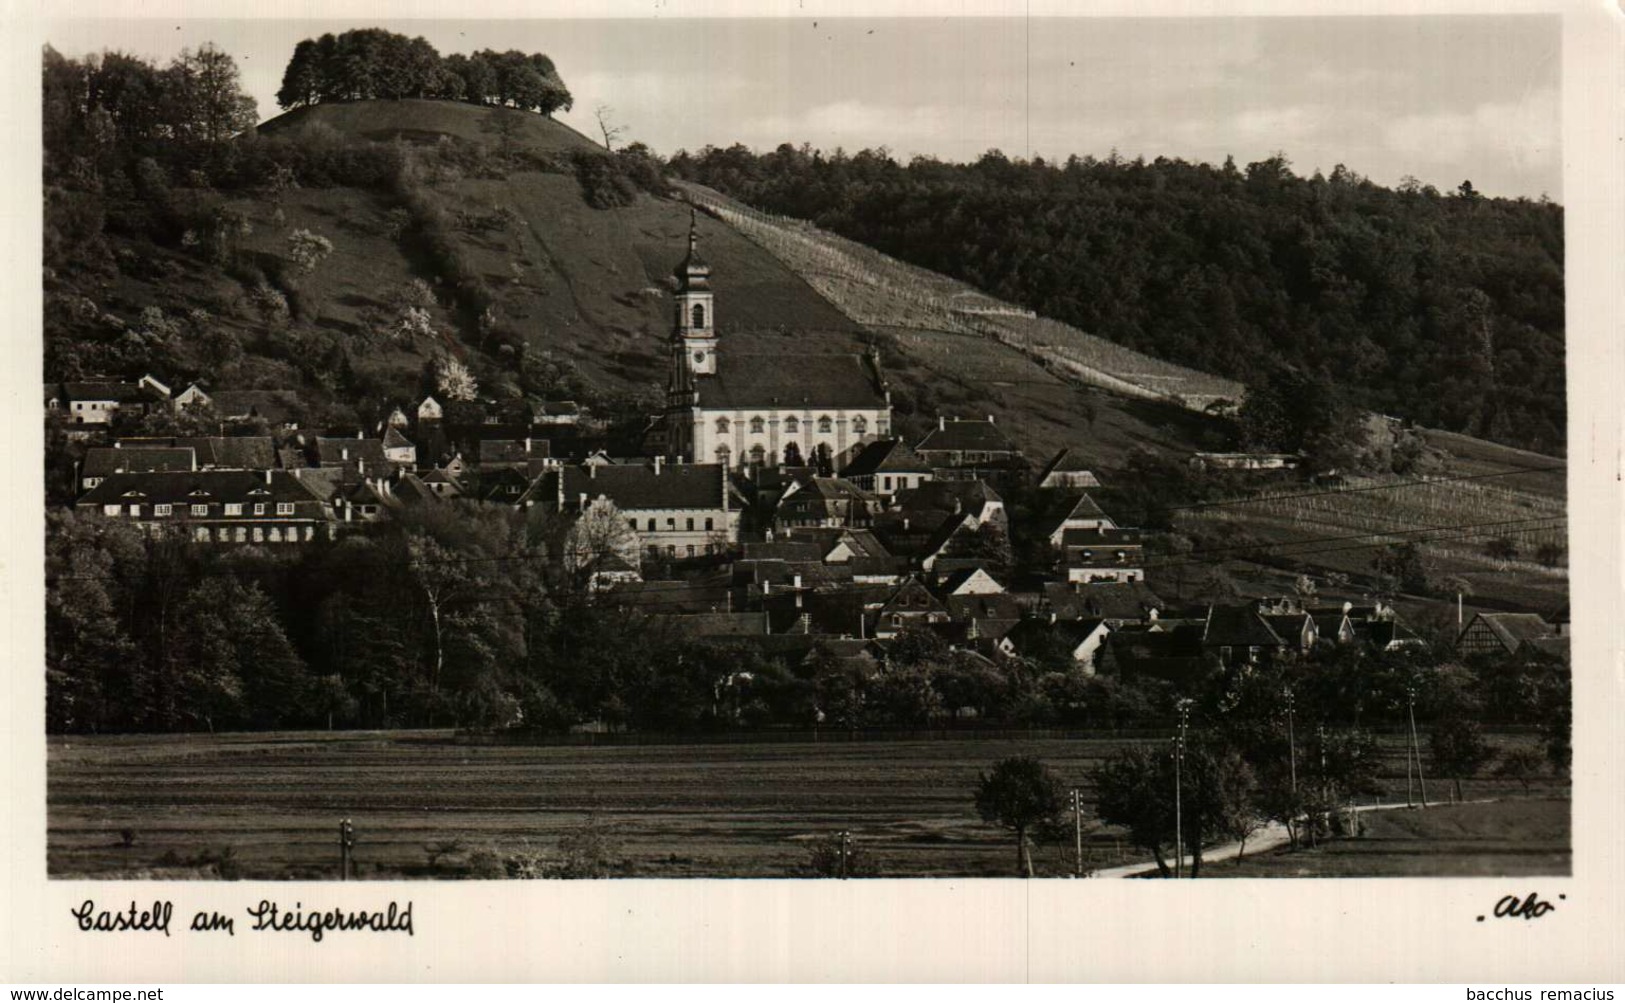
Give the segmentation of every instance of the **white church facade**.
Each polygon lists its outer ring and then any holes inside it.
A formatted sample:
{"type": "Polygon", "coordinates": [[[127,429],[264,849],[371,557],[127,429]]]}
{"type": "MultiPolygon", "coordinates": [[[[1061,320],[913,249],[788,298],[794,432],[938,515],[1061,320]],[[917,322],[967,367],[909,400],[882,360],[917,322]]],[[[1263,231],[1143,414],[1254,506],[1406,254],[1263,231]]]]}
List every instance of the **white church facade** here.
{"type": "Polygon", "coordinates": [[[691,225],[688,254],[676,270],[677,283],[675,328],[671,341],[671,379],[668,392],[668,451],[689,463],[719,463],[728,466],[773,465],[837,467],[863,444],[891,434],[891,401],[875,357],[858,354],[753,354],[728,350],[718,337],[710,268],[698,254],[696,233],[691,225]]]}

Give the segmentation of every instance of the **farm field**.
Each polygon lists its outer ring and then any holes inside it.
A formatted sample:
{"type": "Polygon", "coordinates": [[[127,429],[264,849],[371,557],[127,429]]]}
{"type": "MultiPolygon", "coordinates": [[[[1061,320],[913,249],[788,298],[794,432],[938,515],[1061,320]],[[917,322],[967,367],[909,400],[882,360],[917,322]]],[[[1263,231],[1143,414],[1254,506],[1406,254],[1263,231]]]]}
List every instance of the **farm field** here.
{"type": "MultiPolygon", "coordinates": [[[[466,877],[468,854],[479,849],[550,852],[590,816],[611,837],[622,875],[645,877],[788,877],[803,871],[812,841],[844,829],[889,877],[1009,876],[1015,851],[1008,834],[979,822],[970,795],[979,772],[1004,755],[1035,754],[1089,799],[1089,770],[1130,738],[959,738],[931,741],[846,741],[628,746],[495,746],[457,743],[450,732],[143,736],[52,739],[48,756],[48,868],[53,877],[216,877],[227,859],[230,873],[243,878],[335,878],[338,820],[354,821],[360,877],[466,877]],[[431,867],[429,846],[461,841],[431,867]]],[[[1098,867],[1141,858],[1112,830],[1090,825],[1085,852],[1098,867]]],[[[1404,746],[1386,736],[1385,800],[1405,798],[1404,746]]],[[[1524,796],[1515,781],[1475,780],[1464,784],[1466,799],[1524,796]]],[[[1043,846],[1035,856],[1041,875],[1070,871],[1070,846],[1043,846]]],[[[1536,780],[1528,796],[1549,798],[1561,790],[1536,780]]],[[[1496,735],[1501,747],[1529,739],[1496,735]]]]}
{"type": "Polygon", "coordinates": [[[1361,836],[1333,839],[1314,849],[1287,852],[1284,848],[1217,864],[1204,871],[1205,877],[1400,877],[1433,876],[1468,877],[1565,875],[1571,872],[1570,838],[1571,802],[1553,798],[1436,806],[1424,810],[1401,810],[1364,813],[1365,832],[1361,836]]]}

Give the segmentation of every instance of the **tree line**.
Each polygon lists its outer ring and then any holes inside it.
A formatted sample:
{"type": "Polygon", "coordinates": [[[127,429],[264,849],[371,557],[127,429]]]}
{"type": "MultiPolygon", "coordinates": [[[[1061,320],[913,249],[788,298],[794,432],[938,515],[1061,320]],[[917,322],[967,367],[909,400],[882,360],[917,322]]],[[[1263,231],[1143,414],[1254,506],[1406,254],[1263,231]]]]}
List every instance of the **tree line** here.
{"type": "Polygon", "coordinates": [[[784,145],[760,155],[740,145],[674,154],[670,169],[765,210],[805,219],[906,261],[960,279],[994,295],[1151,355],[1256,385],[1268,371],[1287,364],[1347,389],[1355,406],[1545,452],[1562,453],[1565,433],[1563,211],[1547,200],[1484,198],[1468,181],[1445,193],[1408,177],[1397,189],[1380,186],[1344,167],[1302,177],[1282,154],[1244,165],[1074,156],[1062,161],[1010,159],[995,149],[972,163],[949,163],[923,156],[901,164],[884,149],[829,153],[784,145]]]}
{"type": "Polygon", "coordinates": [[[291,109],[326,102],[380,99],[432,98],[511,107],[547,115],[572,108],[572,97],[551,59],[542,53],[484,50],[469,55],[455,54],[444,57],[422,37],[411,38],[375,28],[353,30],[300,41],[294,49],[276,97],[280,108],[291,109]]]}
{"type": "Polygon", "coordinates": [[[1486,659],[1460,664],[1443,641],[1423,653],[1379,653],[1330,645],[1241,673],[1224,670],[1215,659],[1186,684],[1126,676],[1108,653],[1090,667],[1073,662],[1065,645],[997,662],[950,646],[934,631],[904,631],[877,661],[848,658],[822,645],[785,654],[741,638],[691,637],[668,609],[630,604],[585,588],[592,563],[571,558],[592,542],[575,522],[555,513],[459,502],[408,510],[390,523],[288,552],[195,544],[179,534],[146,535],[130,524],[67,510],[50,511],[46,546],[48,723],[53,732],[191,731],[296,728],[457,727],[554,731],[589,722],[644,732],[690,733],[733,729],[933,727],[971,711],[980,722],[1110,729],[1164,725],[1181,695],[1215,711],[1294,688],[1304,719],[1355,727],[1401,720],[1412,690],[1423,721],[1457,713],[1472,694],[1471,721],[1518,724],[1544,723],[1566,675],[1540,659],[1486,659]]]}

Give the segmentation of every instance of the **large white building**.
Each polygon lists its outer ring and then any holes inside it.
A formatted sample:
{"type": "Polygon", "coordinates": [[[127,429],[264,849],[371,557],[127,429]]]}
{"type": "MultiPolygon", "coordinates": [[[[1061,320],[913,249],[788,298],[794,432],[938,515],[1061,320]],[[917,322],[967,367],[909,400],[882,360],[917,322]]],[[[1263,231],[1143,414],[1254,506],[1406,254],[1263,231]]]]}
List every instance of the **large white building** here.
{"type": "Polygon", "coordinates": [[[691,463],[717,463],[732,467],[767,464],[839,466],[863,444],[891,434],[891,404],[875,357],[858,354],[752,354],[724,349],[718,336],[710,268],[698,254],[696,233],[691,226],[687,256],[676,270],[678,285],[668,401],[668,452],[691,463]]]}

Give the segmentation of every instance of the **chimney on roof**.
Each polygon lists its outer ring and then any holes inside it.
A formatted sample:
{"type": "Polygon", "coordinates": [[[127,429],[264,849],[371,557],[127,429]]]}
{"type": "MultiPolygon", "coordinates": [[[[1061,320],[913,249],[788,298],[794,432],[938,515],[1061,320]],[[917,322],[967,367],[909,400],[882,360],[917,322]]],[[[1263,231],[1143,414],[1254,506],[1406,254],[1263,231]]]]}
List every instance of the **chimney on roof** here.
{"type": "Polygon", "coordinates": [[[349,456],[349,451],[347,447],[341,447],[341,461],[347,461],[349,456]]]}
{"type": "Polygon", "coordinates": [[[596,480],[596,474],[597,464],[588,463],[589,479],[596,480]]]}
{"type": "Polygon", "coordinates": [[[945,416],[939,415],[939,431],[945,430],[946,418],[945,416]]]}
{"type": "Polygon", "coordinates": [[[358,429],[356,436],[357,439],[362,439],[365,437],[363,429],[358,429]]]}
{"type": "Polygon", "coordinates": [[[992,424],[995,423],[995,416],[990,413],[987,417],[988,424],[992,424]]]}
{"type": "Polygon", "coordinates": [[[657,477],[661,474],[662,470],[663,457],[657,454],[654,458],[654,473],[657,477]]]}
{"type": "Polygon", "coordinates": [[[527,455],[532,451],[532,440],[528,435],[524,440],[524,448],[527,455]]]}
{"type": "Polygon", "coordinates": [[[798,590],[802,588],[802,576],[798,573],[793,576],[793,587],[798,590]]]}
{"type": "Polygon", "coordinates": [[[578,509],[581,511],[586,511],[588,495],[585,491],[578,494],[578,509]]]}
{"type": "Polygon", "coordinates": [[[264,471],[265,479],[265,483],[270,486],[272,477],[272,472],[269,468],[264,471]]]}

